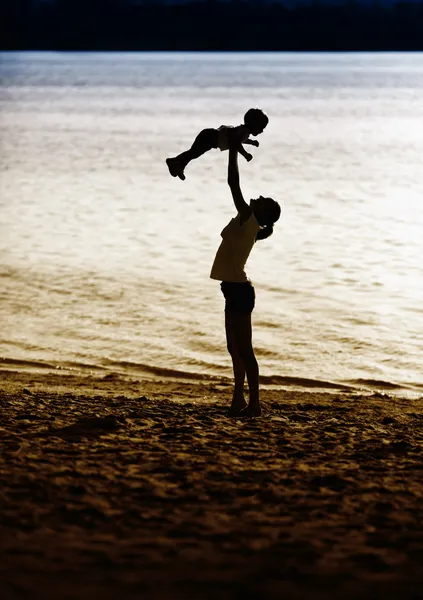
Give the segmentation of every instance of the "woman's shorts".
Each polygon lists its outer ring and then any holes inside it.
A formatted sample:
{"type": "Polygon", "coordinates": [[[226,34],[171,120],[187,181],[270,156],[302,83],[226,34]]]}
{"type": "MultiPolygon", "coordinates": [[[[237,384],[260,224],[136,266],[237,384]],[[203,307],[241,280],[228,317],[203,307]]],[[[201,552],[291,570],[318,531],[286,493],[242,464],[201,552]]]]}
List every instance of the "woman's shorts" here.
{"type": "Polygon", "coordinates": [[[221,284],[221,289],[226,301],[225,304],[225,312],[246,313],[250,313],[253,311],[255,304],[255,291],[253,285],[249,282],[227,282],[223,281],[221,284]]]}

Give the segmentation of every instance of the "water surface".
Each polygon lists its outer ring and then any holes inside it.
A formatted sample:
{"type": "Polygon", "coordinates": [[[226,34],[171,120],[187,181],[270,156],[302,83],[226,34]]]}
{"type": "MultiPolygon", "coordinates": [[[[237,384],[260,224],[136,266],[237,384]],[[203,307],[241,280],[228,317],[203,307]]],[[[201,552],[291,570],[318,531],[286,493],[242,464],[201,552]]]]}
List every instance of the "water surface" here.
{"type": "Polygon", "coordinates": [[[246,269],[256,287],[257,303],[253,314],[254,340],[264,382],[283,385],[325,385],[329,383],[377,388],[423,390],[423,307],[423,54],[334,54],[22,53],[0,53],[1,201],[0,247],[2,292],[0,353],[4,366],[37,364],[141,373],[181,374],[196,377],[232,374],[224,339],[223,303],[218,284],[208,278],[222,228],[235,213],[226,182],[227,153],[211,152],[188,167],[185,183],[170,177],[164,159],[188,147],[200,128],[240,123],[245,110],[258,104],[271,118],[249,165],[240,158],[242,185],[247,198],[268,194],[280,202],[284,213],[271,238],[256,245],[246,269]]]}

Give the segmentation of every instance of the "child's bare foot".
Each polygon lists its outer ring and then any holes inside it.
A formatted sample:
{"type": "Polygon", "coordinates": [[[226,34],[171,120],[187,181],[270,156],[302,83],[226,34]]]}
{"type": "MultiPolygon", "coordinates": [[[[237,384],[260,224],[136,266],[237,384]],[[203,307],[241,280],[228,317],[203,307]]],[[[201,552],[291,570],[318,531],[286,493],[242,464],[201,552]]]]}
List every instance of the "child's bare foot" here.
{"type": "Polygon", "coordinates": [[[256,147],[259,147],[259,142],[256,140],[251,140],[250,144],[256,147]]]}
{"type": "Polygon", "coordinates": [[[246,153],[245,157],[248,163],[249,162],[253,159],[253,157],[250,153],[246,153]]]}
{"type": "Polygon", "coordinates": [[[170,173],[173,177],[178,177],[182,180],[185,180],[185,176],[184,174],[182,165],[180,163],[177,158],[169,158],[165,160],[170,173]]]}

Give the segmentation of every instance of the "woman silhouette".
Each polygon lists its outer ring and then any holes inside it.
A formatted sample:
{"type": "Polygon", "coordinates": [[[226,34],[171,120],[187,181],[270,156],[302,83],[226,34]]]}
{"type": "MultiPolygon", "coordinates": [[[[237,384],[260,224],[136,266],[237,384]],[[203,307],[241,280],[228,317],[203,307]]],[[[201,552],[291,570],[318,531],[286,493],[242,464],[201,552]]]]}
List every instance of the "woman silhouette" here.
{"type": "Polygon", "coordinates": [[[234,378],[234,390],[229,415],[256,417],[262,413],[259,399],[259,370],[252,343],[251,315],[255,302],[255,290],[244,269],[247,260],[256,240],[266,239],[272,234],[274,223],[279,219],[281,212],[279,204],[271,198],[261,196],[246,203],[241,192],[238,165],[238,152],[235,145],[229,148],[228,183],[237,212],[237,216],[231,220],[221,233],[222,241],[217,251],[211,271],[210,278],[221,281],[221,287],[225,300],[225,323],[227,347],[232,359],[234,378]],[[245,402],[243,392],[245,375],[247,375],[249,394],[249,404],[245,402]]]}

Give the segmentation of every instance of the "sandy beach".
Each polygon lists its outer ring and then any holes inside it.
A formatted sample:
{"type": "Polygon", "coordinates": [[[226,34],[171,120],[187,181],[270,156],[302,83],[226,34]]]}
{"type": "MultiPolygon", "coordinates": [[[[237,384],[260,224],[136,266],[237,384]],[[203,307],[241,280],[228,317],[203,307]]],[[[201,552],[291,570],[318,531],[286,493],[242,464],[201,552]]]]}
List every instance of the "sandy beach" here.
{"type": "Polygon", "coordinates": [[[268,390],[261,392],[265,413],[259,420],[231,419],[225,415],[231,392],[229,381],[130,380],[111,373],[105,377],[32,372],[1,371],[0,548],[0,596],[2,600],[27,599],[238,598],[423,598],[423,399],[396,399],[380,392],[370,395],[268,390]]]}

